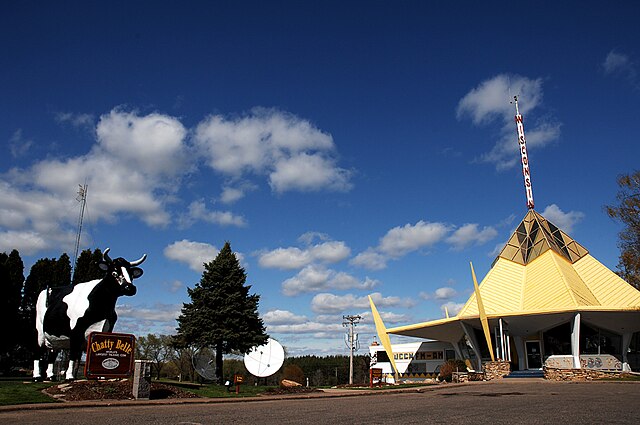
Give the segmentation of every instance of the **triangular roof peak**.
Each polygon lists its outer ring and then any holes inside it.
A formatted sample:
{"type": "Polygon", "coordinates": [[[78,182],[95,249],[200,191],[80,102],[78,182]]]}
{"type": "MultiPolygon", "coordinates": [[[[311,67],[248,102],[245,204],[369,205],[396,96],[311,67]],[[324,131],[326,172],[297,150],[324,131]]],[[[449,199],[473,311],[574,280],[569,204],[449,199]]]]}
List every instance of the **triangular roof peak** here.
{"type": "Polygon", "coordinates": [[[548,250],[552,250],[564,258],[572,264],[588,254],[588,250],[578,243],[565,233],[538,213],[530,209],[520,224],[509,239],[507,243],[498,256],[507,260],[526,265],[537,258],[548,250]]]}

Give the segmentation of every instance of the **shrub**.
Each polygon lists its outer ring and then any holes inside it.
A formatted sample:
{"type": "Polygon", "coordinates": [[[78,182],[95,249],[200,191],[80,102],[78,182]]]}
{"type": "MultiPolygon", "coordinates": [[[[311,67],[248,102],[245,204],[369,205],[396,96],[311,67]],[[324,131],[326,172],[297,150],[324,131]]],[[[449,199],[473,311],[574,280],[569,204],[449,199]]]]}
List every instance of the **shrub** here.
{"type": "Polygon", "coordinates": [[[452,373],[457,371],[464,372],[468,369],[464,361],[458,359],[454,360],[453,359],[447,361],[440,366],[440,371],[438,376],[439,380],[444,380],[450,382],[452,379],[452,373]]]}

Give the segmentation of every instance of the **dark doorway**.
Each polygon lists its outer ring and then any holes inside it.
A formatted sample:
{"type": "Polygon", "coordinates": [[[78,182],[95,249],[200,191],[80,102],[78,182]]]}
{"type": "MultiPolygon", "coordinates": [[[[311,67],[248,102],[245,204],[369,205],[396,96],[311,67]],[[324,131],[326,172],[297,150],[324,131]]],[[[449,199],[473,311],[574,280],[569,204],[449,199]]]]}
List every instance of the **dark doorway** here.
{"type": "Polygon", "coordinates": [[[526,341],[527,369],[542,369],[542,359],[541,352],[540,341],[526,341]]]}

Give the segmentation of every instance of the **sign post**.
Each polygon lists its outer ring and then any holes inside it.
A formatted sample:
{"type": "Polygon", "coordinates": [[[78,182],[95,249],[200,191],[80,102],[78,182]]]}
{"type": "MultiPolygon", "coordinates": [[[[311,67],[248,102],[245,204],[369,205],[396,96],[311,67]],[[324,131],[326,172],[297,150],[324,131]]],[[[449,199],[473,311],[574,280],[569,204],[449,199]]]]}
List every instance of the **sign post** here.
{"type": "Polygon", "coordinates": [[[374,382],[377,378],[378,384],[378,386],[382,387],[382,371],[384,371],[380,368],[371,368],[370,371],[370,388],[373,388],[374,382]]]}
{"type": "Polygon", "coordinates": [[[125,378],[131,376],[133,372],[134,362],[134,358],[135,336],[130,334],[124,334],[100,332],[92,332],[89,336],[87,347],[86,360],[84,374],[89,379],[97,379],[102,377],[109,378],[125,378]]]}
{"type": "Polygon", "coordinates": [[[239,394],[240,390],[240,384],[244,382],[244,378],[243,375],[237,374],[235,374],[234,377],[234,381],[236,389],[236,394],[239,394]]]}

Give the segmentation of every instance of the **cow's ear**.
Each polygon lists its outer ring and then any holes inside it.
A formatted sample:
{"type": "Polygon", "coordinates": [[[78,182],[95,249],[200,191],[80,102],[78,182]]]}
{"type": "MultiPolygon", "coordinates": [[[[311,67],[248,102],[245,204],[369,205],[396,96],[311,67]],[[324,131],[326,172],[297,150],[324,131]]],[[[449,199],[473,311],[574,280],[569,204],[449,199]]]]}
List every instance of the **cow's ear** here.
{"type": "Polygon", "coordinates": [[[138,278],[143,275],[143,271],[142,269],[137,267],[132,267],[134,268],[131,268],[132,277],[135,279],[136,278],[138,278]]]}
{"type": "Polygon", "coordinates": [[[99,268],[104,271],[107,271],[109,267],[107,263],[101,261],[99,264],[99,268]]]}

